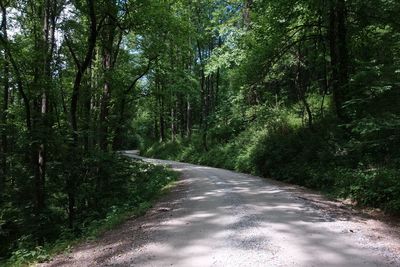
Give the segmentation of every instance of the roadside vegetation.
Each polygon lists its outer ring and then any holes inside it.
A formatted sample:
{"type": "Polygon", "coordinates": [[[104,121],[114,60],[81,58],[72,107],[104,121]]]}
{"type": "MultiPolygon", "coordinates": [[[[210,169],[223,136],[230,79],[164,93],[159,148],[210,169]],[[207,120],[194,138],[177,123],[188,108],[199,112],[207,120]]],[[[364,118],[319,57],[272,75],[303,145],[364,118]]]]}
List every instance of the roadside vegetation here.
{"type": "MultiPolygon", "coordinates": [[[[36,262],[42,262],[48,260],[55,254],[68,251],[76,244],[99,237],[102,233],[115,227],[130,218],[142,215],[151,207],[153,202],[177,179],[177,173],[163,167],[136,161],[117,154],[98,154],[87,159],[79,166],[84,174],[77,195],[79,207],[76,211],[76,218],[73,230],[64,223],[68,216],[62,204],[67,196],[62,192],[62,188],[57,188],[57,181],[50,182],[48,186],[52,193],[48,197],[49,206],[46,211],[46,227],[41,234],[46,241],[41,247],[36,241],[34,232],[26,232],[26,229],[33,229],[32,221],[20,219],[29,216],[29,209],[26,214],[21,214],[18,206],[2,209],[2,216],[13,222],[3,226],[2,239],[2,255],[10,255],[9,260],[3,260],[0,265],[11,266],[21,266],[36,262]],[[89,186],[96,181],[96,187],[89,186]]],[[[57,169],[50,170],[60,173],[63,171],[60,165],[57,169]]]]}
{"type": "MultiPolygon", "coordinates": [[[[369,139],[367,144],[361,142],[366,140],[355,134],[349,134],[344,127],[331,126],[332,121],[322,121],[315,124],[313,130],[309,129],[298,124],[294,118],[290,119],[286,113],[271,125],[250,126],[244,130],[238,129],[238,133],[222,141],[217,133],[219,126],[210,129],[209,142],[209,149],[205,150],[202,144],[201,135],[194,134],[190,139],[180,139],[173,141],[152,144],[143,148],[142,154],[146,156],[180,161],[229,169],[275,179],[304,186],[321,191],[331,197],[352,200],[358,205],[365,207],[375,207],[392,214],[400,214],[400,200],[399,196],[400,188],[400,159],[395,143],[390,148],[377,149],[388,139],[380,140],[369,139]]],[[[389,131],[388,138],[393,137],[389,131]]]]}

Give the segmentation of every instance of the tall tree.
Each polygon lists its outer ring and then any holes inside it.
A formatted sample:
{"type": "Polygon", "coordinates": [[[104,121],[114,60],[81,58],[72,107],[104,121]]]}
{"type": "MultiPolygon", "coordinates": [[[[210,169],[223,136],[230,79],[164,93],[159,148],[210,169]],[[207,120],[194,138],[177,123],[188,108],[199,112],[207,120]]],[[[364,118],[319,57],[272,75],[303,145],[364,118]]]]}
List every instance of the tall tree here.
{"type": "MultiPolygon", "coordinates": [[[[9,62],[7,53],[4,50],[3,57],[3,93],[3,101],[1,119],[1,130],[0,161],[0,178],[0,203],[4,190],[7,172],[7,150],[8,145],[7,130],[7,126],[9,94],[9,62]]],[[[5,42],[8,42],[7,23],[7,3],[0,2],[0,5],[2,14],[1,29],[3,37],[5,42]]]]}
{"type": "MultiPolygon", "coordinates": [[[[85,73],[90,65],[95,47],[99,29],[102,26],[103,20],[101,20],[98,26],[95,5],[95,0],[87,0],[87,15],[89,22],[88,29],[87,44],[83,60],[79,59],[72,45],[71,40],[70,42],[66,36],[67,45],[76,66],[76,72],[73,87],[70,106],[70,110],[71,124],[73,140],[71,150],[73,162],[79,162],[79,139],[77,111],[78,107],[78,100],[83,77],[85,73]]],[[[76,174],[73,170],[67,179],[68,202],[69,218],[69,227],[73,228],[75,218],[76,192],[77,180],[76,174]]]]}
{"type": "Polygon", "coordinates": [[[346,21],[347,17],[346,4],[344,0],[335,0],[330,2],[329,20],[330,18],[329,27],[330,53],[332,72],[332,87],[336,113],[339,118],[344,119],[346,115],[344,114],[343,105],[346,100],[346,93],[348,89],[349,76],[348,73],[348,60],[347,37],[347,32],[346,21]]]}

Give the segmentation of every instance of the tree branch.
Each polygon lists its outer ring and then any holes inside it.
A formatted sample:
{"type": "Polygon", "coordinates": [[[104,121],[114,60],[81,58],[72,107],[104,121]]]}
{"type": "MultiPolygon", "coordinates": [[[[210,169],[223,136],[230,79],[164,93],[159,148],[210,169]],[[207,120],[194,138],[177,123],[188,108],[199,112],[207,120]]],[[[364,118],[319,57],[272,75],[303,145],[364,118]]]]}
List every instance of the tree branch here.
{"type": "Polygon", "coordinates": [[[72,47],[72,44],[67,35],[65,33],[64,37],[66,41],[66,44],[75,63],[78,69],[81,69],[81,63],[77,57],[72,47]]]}
{"type": "Polygon", "coordinates": [[[135,86],[138,81],[144,76],[145,76],[150,69],[152,62],[158,58],[158,55],[154,57],[149,59],[148,63],[146,67],[143,71],[143,72],[138,75],[133,81],[129,87],[124,91],[124,94],[128,94],[135,86]]]}

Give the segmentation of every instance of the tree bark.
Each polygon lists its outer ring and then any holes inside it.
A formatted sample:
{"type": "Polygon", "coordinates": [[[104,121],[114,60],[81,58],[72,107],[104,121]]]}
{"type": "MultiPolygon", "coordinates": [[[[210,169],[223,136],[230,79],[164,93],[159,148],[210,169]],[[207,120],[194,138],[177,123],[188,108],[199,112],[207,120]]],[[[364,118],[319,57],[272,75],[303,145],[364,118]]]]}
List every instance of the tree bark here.
{"type": "Polygon", "coordinates": [[[346,16],[347,18],[346,9],[346,5],[344,0],[333,0],[330,5],[329,26],[328,36],[330,44],[330,51],[332,74],[332,87],[334,104],[337,117],[343,120],[346,120],[346,116],[343,109],[343,105],[346,100],[346,96],[349,79],[348,76],[348,60],[347,39],[346,16]]]}
{"type": "Polygon", "coordinates": [[[108,143],[109,128],[108,130],[109,124],[108,120],[110,110],[111,88],[111,78],[114,67],[115,60],[114,59],[118,53],[119,45],[114,52],[113,48],[116,35],[116,23],[117,11],[116,4],[114,0],[107,0],[107,10],[109,13],[105,20],[105,25],[102,30],[101,34],[102,38],[102,54],[103,76],[104,81],[100,107],[100,119],[99,117],[100,129],[99,133],[100,135],[100,142],[99,142],[101,150],[105,151],[108,149],[109,141],[108,143]]]}
{"type": "Polygon", "coordinates": [[[175,100],[173,96],[172,95],[171,104],[171,110],[170,114],[171,118],[171,140],[174,141],[175,141],[176,135],[176,113],[175,100]]]}
{"type": "Polygon", "coordinates": [[[250,28],[251,20],[250,14],[253,3],[253,0],[244,0],[245,4],[244,2],[243,16],[243,20],[245,28],[248,29],[250,28]]]}
{"type": "Polygon", "coordinates": [[[179,116],[179,126],[180,136],[182,140],[185,136],[185,129],[186,121],[185,123],[186,113],[185,115],[186,110],[185,109],[186,103],[184,100],[184,95],[181,93],[180,93],[178,98],[179,116]]]}
{"type": "Polygon", "coordinates": [[[206,90],[206,79],[204,69],[204,65],[201,46],[199,41],[197,41],[198,54],[200,65],[200,84],[201,106],[201,118],[202,134],[202,138],[203,148],[208,151],[207,140],[207,129],[208,131],[207,114],[208,93],[206,90]]]}
{"type": "MultiPolygon", "coordinates": [[[[153,135],[155,141],[159,136],[159,132],[158,123],[157,113],[155,112],[153,112],[154,116],[153,117],[153,135]]],[[[157,110],[157,102],[154,102],[154,107],[153,107],[154,109],[152,110],[157,110]]]]}
{"type": "Polygon", "coordinates": [[[86,88],[84,103],[84,117],[85,115],[84,129],[83,140],[84,150],[86,154],[90,151],[91,145],[91,141],[90,143],[91,137],[90,133],[91,119],[91,112],[92,104],[91,106],[92,96],[92,92],[94,88],[94,84],[93,80],[95,79],[94,77],[93,64],[91,63],[88,68],[90,78],[86,88]]]}
{"type": "Polygon", "coordinates": [[[84,74],[91,62],[96,43],[98,33],[97,30],[97,21],[96,17],[94,4],[94,0],[87,0],[87,3],[89,11],[89,15],[90,25],[89,27],[88,46],[85,57],[82,63],[78,60],[75,53],[72,48],[70,44],[68,46],[77,66],[77,71],[75,77],[71,99],[70,109],[71,117],[71,124],[73,139],[73,143],[74,147],[78,147],[78,141],[79,133],[78,135],[77,112],[77,108],[80,90],[83,77],[84,74]]]}
{"type": "MultiPolygon", "coordinates": [[[[79,162],[79,138],[77,118],[77,111],[79,95],[82,81],[84,74],[89,66],[90,65],[95,47],[98,34],[97,25],[97,20],[95,11],[94,0],[87,0],[88,12],[90,26],[89,27],[89,34],[87,42],[88,47],[83,62],[80,62],[75,53],[70,43],[68,43],[68,39],[66,39],[68,47],[77,67],[77,71],[75,77],[71,99],[70,108],[71,125],[73,141],[71,147],[71,157],[74,162],[79,162]]],[[[73,228],[75,217],[75,202],[76,180],[76,170],[73,170],[67,179],[68,205],[68,223],[70,228],[73,228]]]]}
{"type": "MultiPolygon", "coordinates": [[[[0,202],[1,204],[3,194],[5,190],[6,183],[7,169],[7,163],[8,143],[7,132],[8,112],[9,90],[9,61],[8,56],[6,52],[4,52],[3,61],[4,59],[3,72],[3,104],[1,117],[1,121],[2,125],[0,130],[1,130],[0,163],[1,164],[0,171],[0,202]]],[[[7,21],[7,12],[6,7],[2,2],[1,6],[2,18],[1,29],[4,39],[8,42],[7,21]]]]}
{"type": "Polygon", "coordinates": [[[301,49],[301,44],[300,42],[298,46],[297,57],[297,63],[296,84],[298,95],[298,97],[301,101],[302,102],[307,114],[307,120],[308,128],[312,130],[313,124],[313,116],[309,103],[307,102],[306,93],[307,90],[305,82],[304,74],[304,70],[302,64],[303,59],[303,55],[301,49]]]}
{"type": "Polygon", "coordinates": [[[160,142],[164,142],[165,140],[165,126],[164,109],[164,104],[163,95],[161,91],[162,89],[162,85],[159,84],[159,120],[160,132],[159,130],[160,136],[160,142]]]}
{"type": "Polygon", "coordinates": [[[36,229],[35,236],[39,245],[44,245],[43,213],[45,208],[45,192],[46,170],[46,146],[48,135],[50,132],[50,126],[47,116],[49,104],[49,88],[51,85],[51,61],[52,55],[51,44],[54,37],[51,33],[51,16],[56,16],[51,11],[51,5],[50,0],[46,0],[38,4],[36,14],[40,23],[40,28],[34,25],[33,29],[35,48],[37,52],[35,60],[37,63],[34,68],[33,85],[33,110],[31,138],[31,159],[34,176],[35,193],[34,196],[34,214],[36,229]]]}
{"type": "Polygon", "coordinates": [[[187,96],[186,103],[187,101],[186,108],[186,137],[190,138],[191,136],[192,131],[191,114],[191,105],[189,96],[187,96]]]}

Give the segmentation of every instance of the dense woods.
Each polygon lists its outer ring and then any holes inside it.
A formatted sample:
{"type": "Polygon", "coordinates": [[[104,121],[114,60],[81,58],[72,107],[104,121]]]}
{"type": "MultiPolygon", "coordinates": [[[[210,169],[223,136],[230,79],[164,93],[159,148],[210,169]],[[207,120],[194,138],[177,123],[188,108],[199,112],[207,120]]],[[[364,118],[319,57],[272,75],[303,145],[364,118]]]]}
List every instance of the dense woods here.
{"type": "Polygon", "coordinates": [[[143,154],[233,169],[295,183],[318,189],[337,197],[351,198],[359,204],[380,208],[393,213],[400,212],[400,22],[400,2],[387,0],[270,0],[145,0],[137,1],[93,0],[1,0],[0,67],[1,102],[0,135],[0,258],[24,259],[38,258],[46,248],[87,234],[93,224],[108,218],[114,212],[140,206],[151,200],[173,175],[163,169],[132,162],[113,152],[120,150],[139,148],[143,154]]]}

